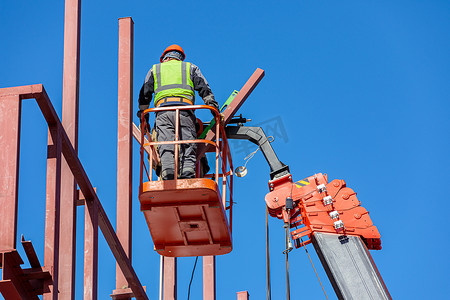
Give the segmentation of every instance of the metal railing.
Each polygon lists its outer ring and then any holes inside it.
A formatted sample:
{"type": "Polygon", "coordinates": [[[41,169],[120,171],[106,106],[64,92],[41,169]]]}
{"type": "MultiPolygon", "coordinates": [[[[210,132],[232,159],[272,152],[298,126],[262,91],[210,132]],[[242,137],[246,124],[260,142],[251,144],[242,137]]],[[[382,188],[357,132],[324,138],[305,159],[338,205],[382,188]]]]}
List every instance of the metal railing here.
{"type": "MultiPolygon", "coordinates": [[[[209,178],[215,181],[218,187],[221,187],[221,194],[223,206],[225,210],[229,210],[229,219],[231,228],[231,221],[233,201],[232,193],[233,191],[233,167],[231,155],[221,116],[216,108],[205,105],[185,105],[181,106],[173,106],[147,109],[142,113],[141,118],[140,163],[140,184],[139,195],[143,192],[144,170],[146,171],[147,179],[153,182],[153,173],[154,165],[160,159],[153,156],[157,155],[156,146],[161,145],[174,145],[174,160],[175,164],[174,175],[174,180],[178,180],[179,158],[180,149],[177,145],[194,143],[207,145],[209,150],[214,149],[215,153],[215,169],[213,173],[203,175],[204,178],[209,178]],[[179,122],[180,111],[193,110],[203,110],[210,110],[214,116],[215,124],[211,130],[215,129],[216,137],[215,141],[205,139],[183,140],[179,140],[179,134],[180,120],[179,122]],[[175,111],[175,133],[173,141],[152,141],[150,134],[146,129],[147,125],[145,116],[150,113],[162,112],[163,111],[175,111]],[[146,160],[144,154],[146,147],[147,151],[149,160],[146,160]],[[229,205],[226,204],[227,195],[229,199],[229,205]],[[146,135],[149,142],[145,142],[146,135]],[[146,165],[146,161],[148,162],[148,169],[146,165]]],[[[200,176],[200,160],[197,161],[196,178],[200,176]]]]}

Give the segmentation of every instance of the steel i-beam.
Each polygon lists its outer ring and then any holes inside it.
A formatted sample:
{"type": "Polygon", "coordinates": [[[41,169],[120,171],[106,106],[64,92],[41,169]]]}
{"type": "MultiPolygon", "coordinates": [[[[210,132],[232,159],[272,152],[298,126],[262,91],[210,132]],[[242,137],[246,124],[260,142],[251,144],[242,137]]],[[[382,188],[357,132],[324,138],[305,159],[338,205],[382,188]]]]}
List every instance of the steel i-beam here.
{"type": "Polygon", "coordinates": [[[215,256],[204,256],[203,259],[203,299],[206,300],[215,300],[216,298],[216,271],[215,256]]]}
{"type": "Polygon", "coordinates": [[[59,245],[60,211],[61,174],[62,148],[62,141],[60,135],[60,128],[56,125],[49,126],[48,133],[47,160],[46,198],[45,234],[44,267],[51,272],[52,280],[45,282],[44,290],[49,290],[43,296],[44,300],[58,300],[58,291],[59,245]]]}
{"type": "MultiPolygon", "coordinates": [[[[62,116],[62,123],[66,133],[77,154],[78,142],[78,118],[79,74],[80,32],[81,0],[65,0],[64,50],[63,75],[63,93],[62,116]]],[[[76,208],[75,204],[76,190],[76,182],[65,158],[62,163],[61,174],[61,207],[59,271],[59,290],[61,299],[74,299],[75,295],[75,286],[74,282],[75,272],[76,208]]]]}
{"type": "MultiPolygon", "coordinates": [[[[119,34],[118,69],[118,133],[117,156],[117,235],[123,247],[131,262],[132,236],[132,137],[132,131],[133,75],[133,28],[134,24],[131,17],[119,18],[119,34]]],[[[120,269],[119,264],[116,267],[116,290],[128,288],[127,282],[120,269]]],[[[131,298],[122,298],[126,300],[131,298]]]]}
{"type": "Polygon", "coordinates": [[[21,103],[20,98],[16,95],[3,94],[5,95],[0,97],[0,147],[1,151],[0,160],[0,186],[2,191],[0,194],[0,250],[11,250],[16,248],[17,222],[17,218],[19,167],[20,131],[20,125],[21,103]]]}

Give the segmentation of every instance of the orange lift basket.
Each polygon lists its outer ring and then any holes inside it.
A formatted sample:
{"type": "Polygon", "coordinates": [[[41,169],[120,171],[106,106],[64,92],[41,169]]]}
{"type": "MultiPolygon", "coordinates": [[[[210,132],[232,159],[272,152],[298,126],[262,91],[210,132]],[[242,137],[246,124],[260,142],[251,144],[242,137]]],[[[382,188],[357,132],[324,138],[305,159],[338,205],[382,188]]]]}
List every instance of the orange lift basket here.
{"type": "Polygon", "coordinates": [[[188,105],[146,109],[142,115],[142,122],[145,123],[145,114],[162,111],[176,111],[175,140],[162,142],[152,141],[149,133],[142,129],[141,136],[141,148],[139,200],[154,243],[154,248],[160,255],[174,257],[220,255],[228,253],[232,250],[231,222],[233,200],[232,196],[233,174],[233,167],[228,144],[224,129],[220,121],[219,111],[209,106],[203,105],[188,105]],[[190,179],[177,179],[178,169],[179,145],[185,143],[207,144],[215,153],[215,169],[213,173],[206,174],[200,179],[200,161],[197,162],[197,177],[190,179]],[[192,140],[179,140],[179,118],[180,110],[198,110],[201,109],[209,109],[215,116],[216,141],[202,139],[192,140]],[[155,146],[164,144],[174,144],[175,180],[153,180],[153,172],[159,161],[159,156],[155,146]],[[144,182],[144,170],[148,180],[144,182]],[[146,134],[149,142],[145,141],[146,134]],[[149,155],[144,155],[145,150],[149,155]]]}

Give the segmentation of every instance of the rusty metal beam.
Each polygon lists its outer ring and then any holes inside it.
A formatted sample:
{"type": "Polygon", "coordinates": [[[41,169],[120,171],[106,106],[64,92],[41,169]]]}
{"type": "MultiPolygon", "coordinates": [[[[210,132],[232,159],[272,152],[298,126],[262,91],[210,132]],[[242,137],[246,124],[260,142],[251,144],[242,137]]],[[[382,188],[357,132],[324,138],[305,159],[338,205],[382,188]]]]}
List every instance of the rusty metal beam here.
{"type": "MultiPolygon", "coordinates": [[[[264,70],[257,68],[235,97],[231,103],[225,110],[222,114],[223,114],[224,119],[223,121],[224,125],[227,125],[235,114],[253,91],[264,76],[264,70]]],[[[199,143],[197,151],[197,159],[200,159],[208,148],[209,147],[199,143]]],[[[207,134],[205,138],[207,140],[215,140],[216,134],[214,130],[210,130],[207,134]]]]}
{"type": "Polygon", "coordinates": [[[0,250],[12,249],[16,249],[17,221],[19,166],[20,134],[21,101],[17,95],[4,94],[0,96],[0,147],[1,151],[0,160],[0,187],[1,191],[0,196],[0,250]]]}
{"type": "MultiPolygon", "coordinates": [[[[68,138],[77,154],[78,145],[78,123],[79,101],[79,77],[80,55],[80,34],[81,0],[65,0],[64,50],[63,79],[62,123],[68,138]]],[[[74,203],[76,194],[76,183],[66,160],[63,160],[61,170],[61,204],[59,262],[59,294],[62,299],[74,299],[75,295],[75,273],[76,229],[76,207],[74,203]]]]}
{"type": "Polygon", "coordinates": [[[177,257],[163,257],[163,300],[176,300],[177,298],[177,257]]]}
{"type": "Polygon", "coordinates": [[[203,300],[215,300],[216,298],[216,271],[215,256],[204,256],[203,259],[203,300]]]}
{"type": "MultiPolygon", "coordinates": [[[[132,137],[132,132],[133,74],[133,28],[134,24],[131,17],[119,18],[119,34],[118,69],[118,132],[117,155],[117,235],[130,261],[131,261],[132,237],[132,137]]],[[[128,285],[126,280],[120,269],[119,265],[116,265],[116,289],[126,289],[128,285]]],[[[125,299],[131,299],[131,297],[126,297],[125,299]]]]}
{"type": "Polygon", "coordinates": [[[7,95],[19,95],[20,99],[35,98],[42,113],[46,121],[49,126],[58,126],[61,130],[60,134],[62,143],[62,152],[87,202],[93,202],[97,206],[99,218],[99,226],[114,256],[126,278],[129,285],[137,299],[148,299],[148,298],[116,234],[101,204],[89,179],[66,133],[62,127],[62,125],[42,85],[34,85],[0,89],[0,97],[7,95]]]}

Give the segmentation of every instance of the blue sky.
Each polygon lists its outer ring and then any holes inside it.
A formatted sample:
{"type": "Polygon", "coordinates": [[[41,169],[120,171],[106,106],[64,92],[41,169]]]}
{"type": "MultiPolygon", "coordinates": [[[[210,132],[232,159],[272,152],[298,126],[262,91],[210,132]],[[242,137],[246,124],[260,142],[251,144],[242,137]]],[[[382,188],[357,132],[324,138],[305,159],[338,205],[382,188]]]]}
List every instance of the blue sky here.
{"type": "MultiPolygon", "coordinates": [[[[358,193],[358,197],[381,233],[383,250],[371,253],[394,299],[441,299],[450,293],[447,276],[450,265],[447,203],[448,197],[450,84],[450,3],[446,1],[199,1],[113,1],[82,1],[79,145],[79,156],[111,221],[115,225],[117,101],[117,71],[118,17],[132,16],[135,23],[134,75],[134,97],[137,111],[137,95],[149,67],[156,62],[166,46],[178,42],[185,50],[187,59],[200,67],[221,104],[235,88],[239,90],[257,67],[265,69],[266,75],[239,112],[275,136],[274,147],[280,159],[289,166],[295,181],[319,172],[327,173],[330,179],[343,179],[358,193]]],[[[0,87],[43,83],[57,111],[61,114],[64,1],[17,1],[0,1],[0,87]]],[[[252,299],[263,299],[265,295],[264,197],[268,190],[269,169],[259,152],[247,165],[249,172],[246,178],[235,180],[234,251],[217,259],[217,299],[236,299],[236,291],[248,290],[252,299]]],[[[23,108],[20,172],[18,233],[33,241],[41,261],[43,257],[46,149],[47,131],[35,101],[24,101],[23,108]]],[[[133,259],[136,272],[152,300],[158,296],[159,257],[155,252],[137,198],[138,174],[138,148],[135,142],[134,170],[133,259]]],[[[290,254],[291,298],[325,299],[308,259],[303,249],[296,249],[290,254]]],[[[270,219],[273,299],[285,299],[284,281],[283,230],[280,220],[270,219]]],[[[107,299],[115,285],[115,265],[112,255],[101,235],[99,266],[99,299],[107,299]]],[[[78,208],[77,271],[76,299],[82,298],[83,210],[78,208]]],[[[179,259],[178,288],[180,300],[186,298],[194,258],[179,259]]],[[[242,164],[245,156],[256,148],[233,142],[232,147],[234,165],[242,164]]],[[[313,249],[308,247],[330,299],[336,298],[313,249]]],[[[201,299],[201,263],[197,267],[191,290],[191,299],[201,299]]]]}

